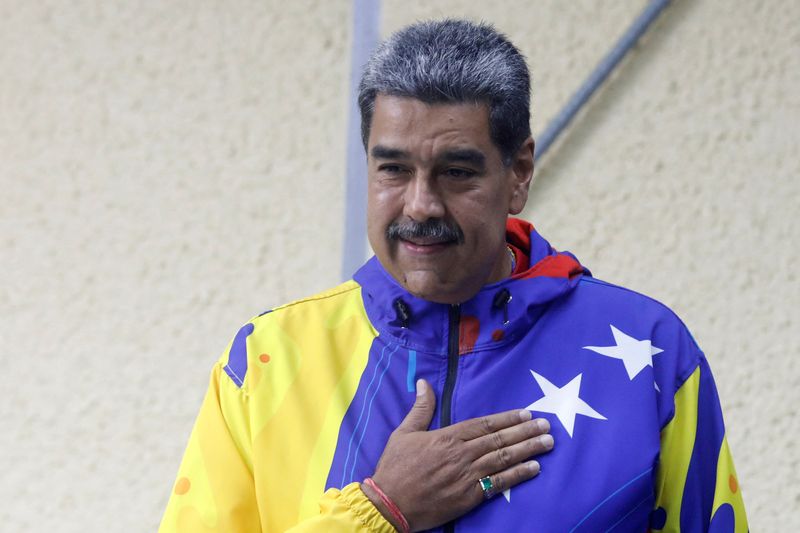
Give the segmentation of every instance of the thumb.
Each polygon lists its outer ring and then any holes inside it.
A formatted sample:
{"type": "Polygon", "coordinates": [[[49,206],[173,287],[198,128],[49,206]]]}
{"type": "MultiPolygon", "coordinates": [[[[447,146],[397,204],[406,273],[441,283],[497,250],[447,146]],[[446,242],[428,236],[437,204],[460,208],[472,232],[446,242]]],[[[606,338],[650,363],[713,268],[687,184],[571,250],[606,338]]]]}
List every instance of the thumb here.
{"type": "Polygon", "coordinates": [[[398,431],[403,432],[426,431],[431,423],[435,408],[436,402],[435,396],[429,384],[423,379],[418,379],[416,385],[416,397],[415,402],[405,418],[397,428],[398,431]]]}

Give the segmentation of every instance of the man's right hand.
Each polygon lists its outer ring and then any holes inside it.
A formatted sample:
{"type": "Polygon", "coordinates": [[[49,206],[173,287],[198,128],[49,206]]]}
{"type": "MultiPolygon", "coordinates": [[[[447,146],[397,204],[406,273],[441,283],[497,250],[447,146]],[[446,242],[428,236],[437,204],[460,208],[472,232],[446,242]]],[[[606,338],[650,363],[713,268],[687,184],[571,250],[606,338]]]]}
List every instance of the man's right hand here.
{"type": "MultiPolygon", "coordinates": [[[[407,416],[391,435],[372,477],[375,482],[399,508],[406,518],[412,531],[433,528],[465,514],[484,500],[484,494],[477,480],[490,475],[494,495],[536,476],[540,469],[538,462],[528,459],[553,448],[553,439],[548,433],[550,424],[544,419],[532,420],[528,410],[514,410],[468,420],[440,429],[428,431],[435,408],[435,395],[426,381],[418,380],[416,401],[407,416]]],[[[362,490],[390,522],[398,526],[377,495],[366,485],[362,485],[362,490]]]]}

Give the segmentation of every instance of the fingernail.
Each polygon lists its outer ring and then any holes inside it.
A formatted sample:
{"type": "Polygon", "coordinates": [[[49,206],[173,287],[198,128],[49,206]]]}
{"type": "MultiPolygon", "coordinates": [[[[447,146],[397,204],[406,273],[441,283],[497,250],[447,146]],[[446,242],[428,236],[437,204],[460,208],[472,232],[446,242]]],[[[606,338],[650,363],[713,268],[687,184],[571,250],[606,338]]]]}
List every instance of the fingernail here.
{"type": "Polygon", "coordinates": [[[425,393],[426,382],[422,379],[418,379],[416,383],[416,395],[419,396],[423,396],[425,393]]]}
{"type": "Polygon", "coordinates": [[[545,449],[552,449],[554,444],[554,440],[552,436],[550,434],[546,434],[540,437],[539,438],[541,443],[545,449]]]}
{"type": "Polygon", "coordinates": [[[531,461],[527,463],[527,465],[531,472],[535,473],[539,473],[541,471],[541,467],[539,463],[536,461],[531,461]]]}
{"type": "Polygon", "coordinates": [[[522,421],[526,421],[531,420],[532,416],[529,410],[522,410],[520,411],[519,412],[519,416],[521,420],[522,421]]]}
{"type": "Polygon", "coordinates": [[[536,421],[538,422],[537,423],[539,428],[542,432],[548,432],[550,429],[550,425],[547,419],[541,418],[536,421]]]}

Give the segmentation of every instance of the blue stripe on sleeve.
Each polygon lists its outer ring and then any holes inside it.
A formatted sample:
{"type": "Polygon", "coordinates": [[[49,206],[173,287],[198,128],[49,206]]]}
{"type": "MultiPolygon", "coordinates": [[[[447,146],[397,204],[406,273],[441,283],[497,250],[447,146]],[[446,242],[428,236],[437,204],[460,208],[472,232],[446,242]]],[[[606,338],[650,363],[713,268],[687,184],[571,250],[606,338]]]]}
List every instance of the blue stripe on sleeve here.
{"type": "Polygon", "coordinates": [[[253,324],[248,323],[238,331],[232,343],[228,356],[228,361],[224,369],[227,374],[240,389],[243,385],[243,383],[247,370],[247,337],[253,332],[254,328],[253,324]]]}
{"type": "Polygon", "coordinates": [[[716,388],[707,361],[703,357],[700,361],[700,377],[698,397],[696,438],[683,493],[680,522],[682,531],[704,531],[708,526],[715,494],[716,480],[716,469],[720,449],[724,436],[724,426],[716,388]]]}

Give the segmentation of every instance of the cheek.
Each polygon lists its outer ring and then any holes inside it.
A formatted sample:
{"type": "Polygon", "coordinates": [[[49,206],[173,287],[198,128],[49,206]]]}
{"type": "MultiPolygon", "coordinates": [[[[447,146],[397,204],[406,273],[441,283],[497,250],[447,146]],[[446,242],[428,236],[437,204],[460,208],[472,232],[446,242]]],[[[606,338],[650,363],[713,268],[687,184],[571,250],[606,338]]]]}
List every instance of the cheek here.
{"type": "Polygon", "coordinates": [[[486,239],[487,234],[492,235],[499,232],[504,236],[509,204],[505,198],[495,194],[491,195],[481,193],[470,196],[462,196],[461,201],[452,203],[450,212],[465,233],[469,232],[482,241],[486,239]]]}
{"type": "Polygon", "coordinates": [[[371,185],[368,190],[367,214],[367,234],[374,247],[377,243],[375,241],[383,236],[387,226],[398,217],[395,209],[396,202],[389,191],[371,185]]]}
{"type": "Polygon", "coordinates": [[[397,213],[402,211],[403,205],[402,200],[403,196],[402,192],[398,188],[382,187],[375,185],[370,185],[368,192],[368,200],[367,211],[369,220],[394,219],[397,213]]]}

